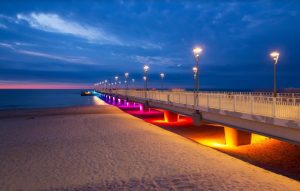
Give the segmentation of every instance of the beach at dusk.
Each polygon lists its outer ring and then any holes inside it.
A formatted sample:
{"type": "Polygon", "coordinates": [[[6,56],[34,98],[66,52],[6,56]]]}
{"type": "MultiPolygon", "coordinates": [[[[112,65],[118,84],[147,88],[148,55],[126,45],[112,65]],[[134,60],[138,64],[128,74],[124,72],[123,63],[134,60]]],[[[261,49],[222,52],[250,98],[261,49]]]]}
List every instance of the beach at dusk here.
{"type": "Polygon", "coordinates": [[[74,108],[24,111],[20,114],[13,115],[1,112],[0,136],[1,154],[0,179],[1,190],[144,190],[250,190],[297,190],[300,184],[296,181],[254,166],[205,146],[200,145],[180,136],[125,113],[113,106],[103,105],[74,108]]]}
{"type": "Polygon", "coordinates": [[[1,0],[0,5],[0,191],[117,191],[121,190],[136,191],[182,191],[240,191],[300,191],[300,67],[298,63],[300,52],[300,0],[280,1],[264,0],[242,1],[205,1],[183,0],[176,1],[124,0],[107,1],[103,0],[73,1],[42,0],[1,0]]]}

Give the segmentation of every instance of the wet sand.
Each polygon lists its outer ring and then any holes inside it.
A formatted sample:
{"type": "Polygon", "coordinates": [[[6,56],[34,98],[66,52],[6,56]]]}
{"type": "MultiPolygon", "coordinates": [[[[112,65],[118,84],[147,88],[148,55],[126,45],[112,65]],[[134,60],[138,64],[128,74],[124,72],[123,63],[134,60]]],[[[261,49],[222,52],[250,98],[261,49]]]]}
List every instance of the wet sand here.
{"type": "Polygon", "coordinates": [[[298,190],[300,183],[288,178],[262,169],[210,148],[198,144],[190,140],[125,113],[115,107],[107,105],[100,106],[42,110],[31,110],[0,112],[0,184],[1,190],[108,190],[232,190],[298,190]]]}

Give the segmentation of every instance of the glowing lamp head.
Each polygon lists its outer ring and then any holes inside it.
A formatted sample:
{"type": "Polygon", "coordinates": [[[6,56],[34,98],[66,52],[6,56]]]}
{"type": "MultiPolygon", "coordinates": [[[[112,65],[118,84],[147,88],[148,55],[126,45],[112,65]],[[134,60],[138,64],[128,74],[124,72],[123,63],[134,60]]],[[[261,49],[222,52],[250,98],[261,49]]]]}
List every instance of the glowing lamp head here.
{"type": "Polygon", "coordinates": [[[119,84],[121,84],[121,81],[119,81],[119,84]]]}
{"type": "Polygon", "coordinates": [[[115,80],[117,81],[119,77],[117,76],[115,76],[115,80]]]}
{"type": "Polygon", "coordinates": [[[280,53],[275,51],[270,54],[270,55],[273,59],[274,60],[277,62],[278,59],[280,54],[278,54],[280,53]]]}
{"type": "Polygon", "coordinates": [[[149,66],[147,65],[146,64],[143,68],[146,73],[149,69],[149,66]]]}
{"type": "Polygon", "coordinates": [[[198,70],[197,67],[193,67],[192,69],[194,73],[197,73],[198,70]]]}
{"type": "Polygon", "coordinates": [[[125,74],[125,78],[128,78],[129,74],[127,71],[125,74]]]}
{"type": "Polygon", "coordinates": [[[109,81],[105,80],[105,84],[106,83],[109,81]]]}
{"type": "Polygon", "coordinates": [[[145,76],[143,76],[143,80],[146,81],[147,79],[147,77],[145,76]]]}
{"type": "Polygon", "coordinates": [[[165,75],[164,73],[160,73],[161,80],[162,79],[166,76],[165,75]]]}
{"type": "Polygon", "coordinates": [[[133,84],[135,81],[135,79],[132,79],[133,84]]]}
{"type": "Polygon", "coordinates": [[[202,52],[202,48],[198,47],[195,47],[193,50],[193,51],[195,58],[198,58],[199,57],[201,52],[202,52]]]}

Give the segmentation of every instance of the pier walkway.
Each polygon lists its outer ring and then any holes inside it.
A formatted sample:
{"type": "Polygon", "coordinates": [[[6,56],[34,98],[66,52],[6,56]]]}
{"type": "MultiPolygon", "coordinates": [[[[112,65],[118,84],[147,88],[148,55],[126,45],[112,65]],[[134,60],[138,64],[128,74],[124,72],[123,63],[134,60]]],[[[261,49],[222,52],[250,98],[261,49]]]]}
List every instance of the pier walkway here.
{"type": "Polygon", "coordinates": [[[219,123],[236,129],[268,136],[295,143],[300,143],[300,96],[297,94],[286,94],[273,97],[267,94],[251,93],[241,93],[201,92],[197,95],[192,92],[182,91],[149,91],[127,90],[101,90],[99,91],[107,100],[113,97],[131,102],[137,102],[142,104],[146,107],[164,109],[172,113],[190,116],[193,118],[195,124],[199,124],[203,121],[209,121],[219,123]]]}

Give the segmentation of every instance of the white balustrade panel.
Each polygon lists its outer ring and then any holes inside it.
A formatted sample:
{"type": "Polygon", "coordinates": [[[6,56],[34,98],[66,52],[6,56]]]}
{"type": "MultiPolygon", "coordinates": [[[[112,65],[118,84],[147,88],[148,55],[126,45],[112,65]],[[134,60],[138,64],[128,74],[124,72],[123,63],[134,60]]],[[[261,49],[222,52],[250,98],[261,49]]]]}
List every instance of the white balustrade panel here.
{"type": "Polygon", "coordinates": [[[200,107],[224,110],[250,114],[255,115],[266,116],[275,118],[295,120],[300,120],[300,95],[296,94],[280,94],[281,96],[275,98],[270,96],[273,94],[267,93],[250,93],[244,92],[236,93],[220,92],[216,93],[202,92],[198,94],[198,106],[195,105],[195,95],[193,92],[189,92],[183,91],[184,92],[161,91],[148,91],[126,90],[105,90],[105,92],[140,98],[155,100],[164,102],[180,104],[184,107],[200,107]]]}

